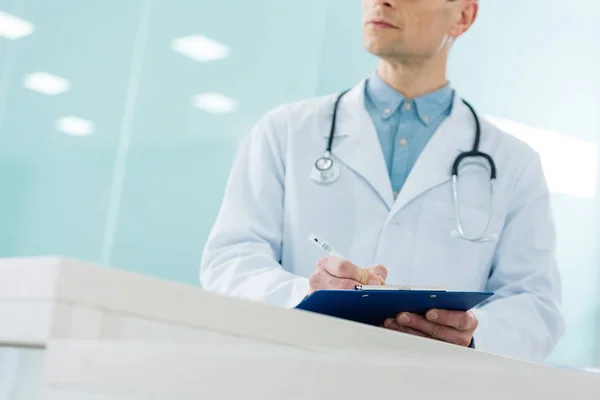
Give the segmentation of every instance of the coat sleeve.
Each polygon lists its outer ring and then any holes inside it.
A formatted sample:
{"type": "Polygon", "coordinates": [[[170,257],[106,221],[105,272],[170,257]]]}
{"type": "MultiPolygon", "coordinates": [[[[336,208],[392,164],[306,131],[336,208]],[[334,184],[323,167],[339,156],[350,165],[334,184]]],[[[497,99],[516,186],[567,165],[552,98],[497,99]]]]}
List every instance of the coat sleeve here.
{"type": "Polygon", "coordinates": [[[209,235],[203,254],[200,269],[200,280],[204,289],[222,294],[283,307],[294,307],[309,293],[308,279],[293,274],[285,270],[280,264],[282,244],[285,168],[285,121],[273,110],[256,124],[242,145],[235,160],[227,182],[224,198],[214,226],[209,235]]]}
{"type": "Polygon", "coordinates": [[[554,348],[563,331],[563,319],[560,308],[561,298],[561,284],[555,257],[556,244],[555,229],[551,209],[549,192],[544,175],[539,155],[536,154],[516,184],[515,197],[510,201],[511,207],[497,247],[493,268],[486,288],[496,294],[485,304],[475,311],[479,321],[479,325],[474,335],[474,347],[484,351],[536,362],[542,362],[554,348]]]}

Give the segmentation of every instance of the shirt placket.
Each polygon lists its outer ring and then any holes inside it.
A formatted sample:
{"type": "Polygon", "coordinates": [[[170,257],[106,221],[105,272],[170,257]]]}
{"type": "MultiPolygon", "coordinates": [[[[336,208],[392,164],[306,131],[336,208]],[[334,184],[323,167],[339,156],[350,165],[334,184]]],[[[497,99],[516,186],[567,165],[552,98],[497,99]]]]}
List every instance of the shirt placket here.
{"type": "Polygon", "coordinates": [[[392,179],[394,194],[396,198],[404,183],[408,174],[408,165],[410,158],[410,153],[414,146],[412,144],[415,130],[418,129],[418,121],[413,101],[405,101],[398,109],[399,117],[399,121],[395,136],[394,147],[394,151],[392,165],[392,179]]]}

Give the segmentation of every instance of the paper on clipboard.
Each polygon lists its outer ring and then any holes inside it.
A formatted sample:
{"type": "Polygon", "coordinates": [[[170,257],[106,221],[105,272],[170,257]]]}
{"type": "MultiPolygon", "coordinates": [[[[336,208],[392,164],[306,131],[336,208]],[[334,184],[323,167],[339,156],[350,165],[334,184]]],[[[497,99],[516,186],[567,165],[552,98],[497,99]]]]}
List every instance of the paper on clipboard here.
{"type": "Polygon", "coordinates": [[[446,292],[447,290],[446,288],[437,286],[422,286],[400,285],[358,285],[354,288],[357,290],[366,290],[389,291],[401,291],[399,290],[408,291],[435,291],[446,292]]]}

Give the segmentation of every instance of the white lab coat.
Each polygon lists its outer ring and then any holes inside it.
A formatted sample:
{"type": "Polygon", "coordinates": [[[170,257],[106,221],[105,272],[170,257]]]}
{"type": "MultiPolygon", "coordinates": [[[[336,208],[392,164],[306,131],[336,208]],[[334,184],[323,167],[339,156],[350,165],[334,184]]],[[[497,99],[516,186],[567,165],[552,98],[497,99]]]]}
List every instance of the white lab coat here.
{"type": "MultiPolygon", "coordinates": [[[[528,145],[501,131],[482,118],[482,150],[492,155],[498,170],[490,232],[499,233],[499,241],[480,244],[451,238],[451,231],[456,228],[451,186],[451,166],[459,152],[471,150],[475,129],[474,118],[456,95],[450,116],[430,139],[395,201],[379,141],[370,117],[364,106],[364,80],[344,97],[340,104],[333,153],[342,169],[340,179],[331,185],[319,185],[310,179],[312,165],[324,152],[331,124],[334,95],[283,105],[270,112],[256,124],[234,162],[220,211],[205,248],[199,277],[206,290],[283,307],[295,307],[309,292],[308,280],[323,252],[308,240],[309,233],[315,233],[331,243],[337,251],[359,266],[384,265],[389,270],[387,284],[438,285],[454,290],[494,291],[494,299],[476,310],[479,326],[474,335],[475,348],[485,351],[539,362],[548,355],[562,334],[563,322],[560,310],[560,281],[555,260],[555,229],[551,213],[549,194],[539,157],[528,145]]],[[[480,158],[476,164],[464,164],[460,171],[459,191],[461,220],[467,234],[479,233],[485,228],[490,208],[489,173],[480,158]]]]}

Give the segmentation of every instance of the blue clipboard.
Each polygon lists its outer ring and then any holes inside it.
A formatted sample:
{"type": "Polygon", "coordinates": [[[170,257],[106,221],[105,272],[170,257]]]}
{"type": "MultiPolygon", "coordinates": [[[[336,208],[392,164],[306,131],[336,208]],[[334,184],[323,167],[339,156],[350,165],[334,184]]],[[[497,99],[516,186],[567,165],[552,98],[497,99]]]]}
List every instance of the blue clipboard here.
{"type": "Polygon", "coordinates": [[[440,309],[462,311],[468,311],[492,296],[494,293],[480,292],[465,292],[426,290],[321,290],[315,292],[304,299],[296,308],[297,309],[376,326],[382,325],[387,318],[393,318],[401,312],[408,312],[423,315],[431,309],[440,309]]]}

